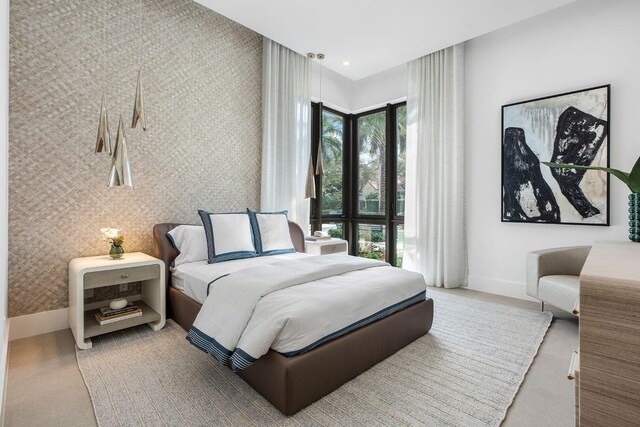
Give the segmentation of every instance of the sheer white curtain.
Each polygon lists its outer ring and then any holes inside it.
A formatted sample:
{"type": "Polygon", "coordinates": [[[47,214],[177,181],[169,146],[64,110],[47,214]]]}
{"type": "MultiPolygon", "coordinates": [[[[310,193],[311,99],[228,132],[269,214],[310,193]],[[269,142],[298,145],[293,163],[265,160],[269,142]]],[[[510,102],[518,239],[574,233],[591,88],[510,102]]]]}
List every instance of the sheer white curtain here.
{"type": "Polygon", "coordinates": [[[263,135],[261,190],[261,210],[266,211],[289,210],[289,219],[298,222],[306,233],[309,225],[309,202],[305,197],[307,171],[310,154],[311,100],[311,63],[307,58],[286,48],[271,40],[264,38],[263,45],[263,135]]]}
{"type": "Polygon", "coordinates": [[[407,145],[404,268],[421,272],[430,286],[451,287],[467,286],[467,262],[464,192],[464,99],[463,95],[464,79],[464,45],[457,45],[415,60],[408,63],[407,136],[407,145]]]}

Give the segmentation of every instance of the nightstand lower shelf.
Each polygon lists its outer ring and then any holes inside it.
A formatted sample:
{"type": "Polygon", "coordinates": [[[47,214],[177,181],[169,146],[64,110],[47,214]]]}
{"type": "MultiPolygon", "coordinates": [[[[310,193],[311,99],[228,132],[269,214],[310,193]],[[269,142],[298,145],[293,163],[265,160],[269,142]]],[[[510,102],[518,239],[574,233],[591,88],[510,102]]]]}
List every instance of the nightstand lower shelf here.
{"type": "Polygon", "coordinates": [[[141,308],[143,314],[140,316],[119,321],[103,325],[98,324],[94,316],[96,311],[97,310],[89,310],[84,312],[84,338],[88,338],[112,332],[131,327],[158,321],[161,319],[161,315],[154,310],[142,301],[137,301],[134,303],[141,308]]]}

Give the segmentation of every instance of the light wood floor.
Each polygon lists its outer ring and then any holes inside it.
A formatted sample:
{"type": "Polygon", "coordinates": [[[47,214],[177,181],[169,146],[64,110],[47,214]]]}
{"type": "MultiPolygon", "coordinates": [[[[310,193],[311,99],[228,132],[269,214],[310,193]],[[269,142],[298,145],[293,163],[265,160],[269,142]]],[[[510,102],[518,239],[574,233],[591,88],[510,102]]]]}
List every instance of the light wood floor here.
{"type": "MultiPolygon", "coordinates": [[[[95,426],[96,422],[88,393],[76,362],[74,341],[69,329],[10,342],[9,354],[9,370],[5,412],[5,426],[95,426]]],[[[503,423],[507,427],[571,426],[574,422],[574,409],[573,382],[566,379],[572,351],[578,344],[578,321],[568,314],[547,305],[546,309],[554,312],[554,319],[535,360],[503,423]]],[[[538,309],[540,304],[462,289],[442,290],[430,288],[428,292],[462,292],[475,298],[480,302],[487,301],[534,309],[538,309]]]]}

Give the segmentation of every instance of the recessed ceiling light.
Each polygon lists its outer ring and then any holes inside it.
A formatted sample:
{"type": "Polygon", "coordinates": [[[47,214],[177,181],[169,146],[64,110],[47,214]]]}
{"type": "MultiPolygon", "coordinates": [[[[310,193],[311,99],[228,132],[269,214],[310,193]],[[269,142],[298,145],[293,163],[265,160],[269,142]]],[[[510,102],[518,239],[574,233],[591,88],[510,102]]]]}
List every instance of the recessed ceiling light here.
{"type": "Polygon", "coordinates": [[[350,62],[348,61],[344,61],[342,64],[345,66],[349,66],[350,64],[350,62]]]}

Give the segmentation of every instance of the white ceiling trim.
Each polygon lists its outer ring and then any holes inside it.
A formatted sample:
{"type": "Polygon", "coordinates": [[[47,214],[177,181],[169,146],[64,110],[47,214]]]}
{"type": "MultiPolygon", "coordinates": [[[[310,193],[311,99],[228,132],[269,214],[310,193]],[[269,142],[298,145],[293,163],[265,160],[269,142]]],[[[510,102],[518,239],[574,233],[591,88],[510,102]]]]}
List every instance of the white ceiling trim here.
{"type": "Polygon", "coordinates": [[[573,0],[403,0],[391,2],[387,0],[324,0],[320,3],[301,0],[195,0],[203,5],[301,54],[322,52],[326,55],[323,65],[353,80],[357,80],[444,48],[476,37],[575,1],[573,0]],[[343,61],[349,61],[350,66],[344,66],[343,61]]]}

